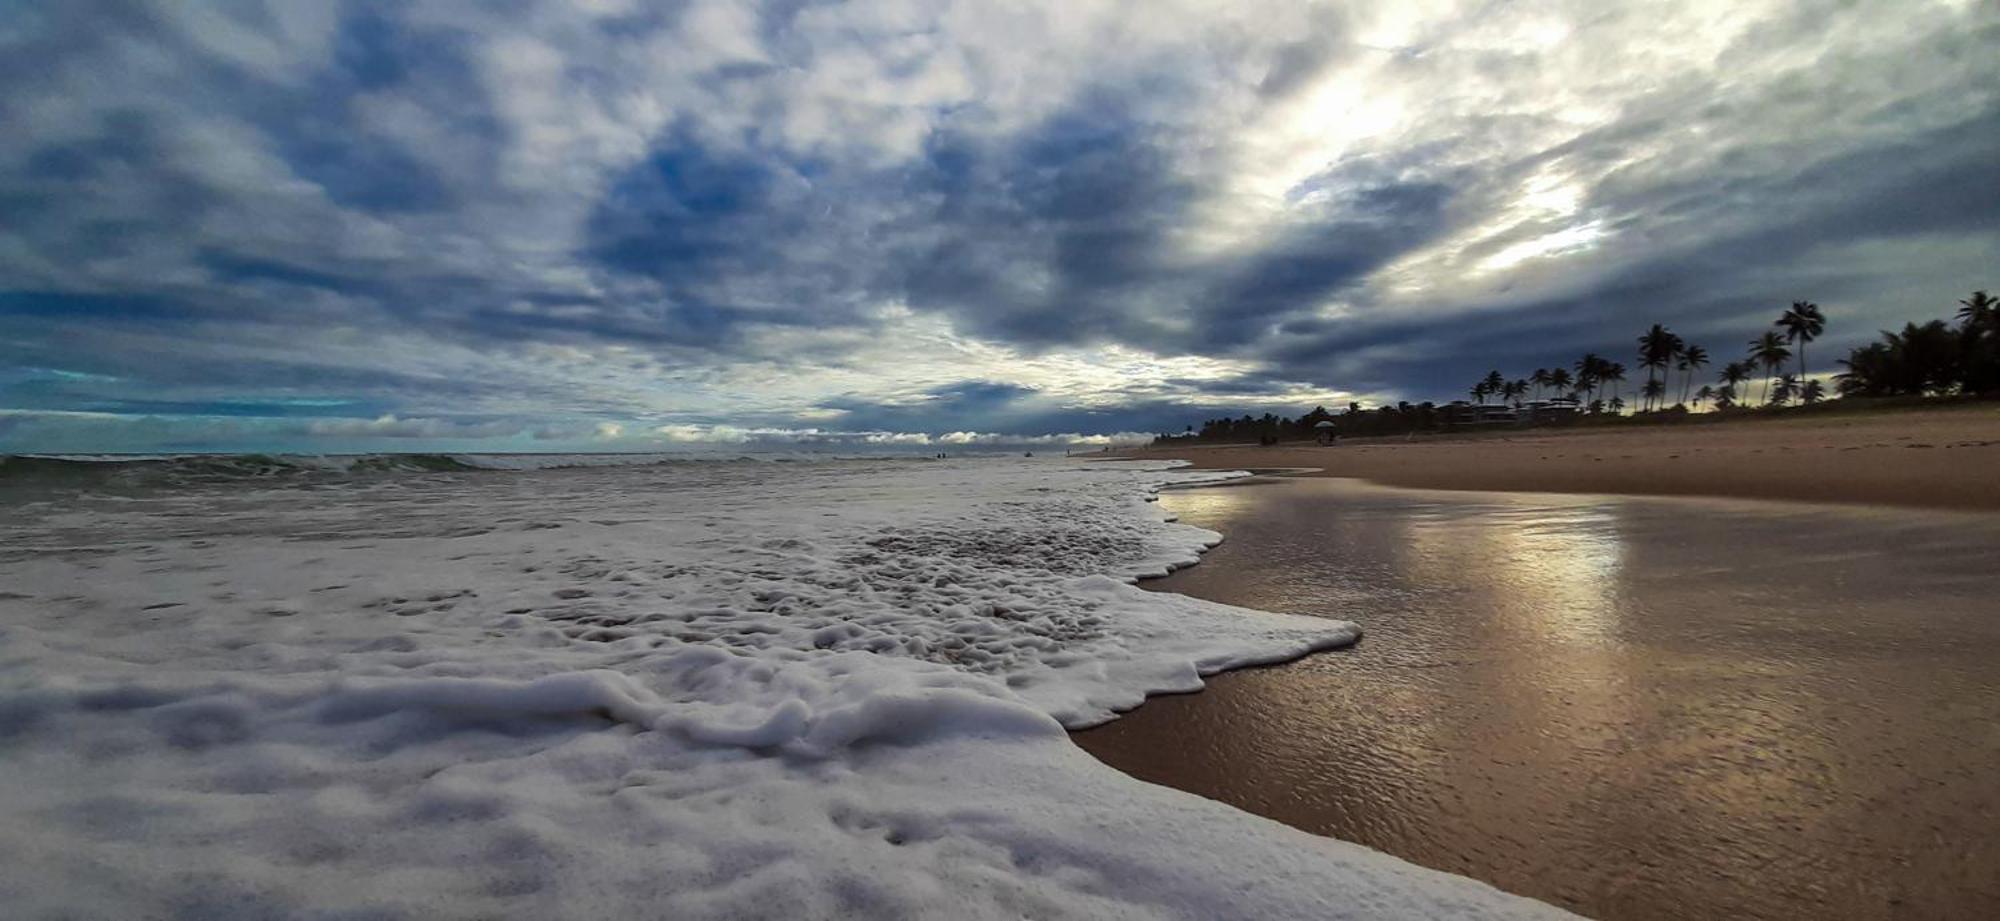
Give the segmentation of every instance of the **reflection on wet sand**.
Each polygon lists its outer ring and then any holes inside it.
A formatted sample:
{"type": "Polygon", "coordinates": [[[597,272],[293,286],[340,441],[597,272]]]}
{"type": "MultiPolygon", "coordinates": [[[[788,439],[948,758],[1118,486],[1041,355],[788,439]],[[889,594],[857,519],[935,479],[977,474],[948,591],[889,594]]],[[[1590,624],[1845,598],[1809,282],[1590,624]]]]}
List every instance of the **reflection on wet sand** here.
{"type": "Polygon", "coordinates": [[[1356,619],[1370,631],[1359,647],[1279,667],[1218,676],[1207,693],[1158,700],[1077,740],[1104,760],[1141,776],[1609,919],[1713,917],[2000,917],[2000,637],[1999,517],[1714,502],[1392,491],[1339,480],[1288,481],[1170,493],[1161,501],[1185,520],[1229,535],[1206,562],[1151,586],[1247,606],[1356,619]]]}

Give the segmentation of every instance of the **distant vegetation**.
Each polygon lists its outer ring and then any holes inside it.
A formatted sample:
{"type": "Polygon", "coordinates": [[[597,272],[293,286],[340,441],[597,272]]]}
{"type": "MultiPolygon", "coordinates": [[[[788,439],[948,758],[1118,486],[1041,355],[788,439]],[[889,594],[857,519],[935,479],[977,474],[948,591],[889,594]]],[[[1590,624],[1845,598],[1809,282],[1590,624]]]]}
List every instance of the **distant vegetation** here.
{"type": "MultiPolygon", "coordinates": [[[[1829,396],[1825,382],[1810,375],[1806,347],[1824,334],[1827,320],[1819,305],[1797,300],[1770,327],[1748,341],[1743,358],[1720,365],[1713,383],[1696,381],[1712,365],[1709,352],[1656,323],[1637,339],[1636,363],[1645,373],[1627,400],[1624,386],[1630,377],[1624,364],[1590,353],[1568,367],[1540,368],[1519,379],[1491,370],[1466,390],[1474,404],[1498,403],[1520,408],[1535,402],[1573,404],[1583,422],[1675,418],[1698,408],[1722,412],[1769,411],[1820,403],[1829,396]]],[[[1982,290],[1959,302],[1954,324],[1941,319],[1881,333],[1880,341],[1856,348],[1837,363],[1847,369],[1832,376],[1839,395],[1850,397],[2000,395],[2000,300],[1982,290]]],[[[1155,443],[1277,441],[1311,439],[1330,421],[1342,436],[1388,435],[1431,430],[1443,426],[1449,412],[1433,403],[1402,403],[1368,410],[1353,402],[1340,415],[1319,407],[1295,419],[1271,414],[1207,420],[1179,435],[1161,435],[1155,443]]]]}
{"type": "Polygon", "coordinates": [[[1837,377],[1840,393],[1855,396],[1989,394],[2000,390],[2000,301],[1982,290],[1959,302],[1956,327],[1937,319],[1921,325],[1909,323],[1900,331],[1882,331],[1880,341],[1853,350],[1841,363],[1848,369],[1837,377]]]}

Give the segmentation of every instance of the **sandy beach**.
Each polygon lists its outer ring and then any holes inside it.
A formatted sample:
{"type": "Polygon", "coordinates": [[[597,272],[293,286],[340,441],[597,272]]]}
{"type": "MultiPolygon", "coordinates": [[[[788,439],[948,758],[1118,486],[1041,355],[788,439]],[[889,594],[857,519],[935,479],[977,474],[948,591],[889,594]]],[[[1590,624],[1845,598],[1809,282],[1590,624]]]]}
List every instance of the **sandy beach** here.
{"type": "MultiPolygon", "coordinates": [[[[1613,921],[1706,917],[1858,919],[1989,917],[2000,911],[2000,801],[1990,773],[2000,754],[1993,718],[2000,691],[2000,622],[1992,617],[2000,515],[1847,505],[1400,489],[1325,478],[1269,478],[1162,495],[1164,509],[1228,536],[1203,562],[1147,587],[1265,610],[1356,620],[1366,632],[1360,645],[1283,665],[1214,676],[1204,693],[1155,699],[1114,723],[1073,736],[1085,749],[1134,775],[1613,921]]],[[[1584,434],[1422,445],[1190,452],[1203,465],[1312,463],[1392,481],[1531,484],[1542,490],[1773,484],[1791,497],[1941,505],[1949,483],[1991,502],[1992,447],[1898,449],[1902,435],[1934,444],[1978,438],[1992,414],[1694,431],[1676,459],[1641,457],[1676,433],[1584,434]],[[1794,458],[1795,480],[1750,473],[1775,457],[1794,458]],[[1658,484],[1630,472],[1681,465],[1687,479],[1658,484]]]]}
{"type": "Polygon", "coordinates": [[[1938,409],[1750,419],[1611,429],[1588,428],[1522,430],[1474,435],[1347,439],[1330,448],[1307,443],[1275,446],[1183,446],[1128,450],[1128,456],[1183,458],[1204,469],[1314,467],[1321,476],[1354,477],[1386,485],[1431,489],[1731,497],[1896,505],[1951,509],[2000,509],[2000,405],[1978,404],[1938,409]]]}

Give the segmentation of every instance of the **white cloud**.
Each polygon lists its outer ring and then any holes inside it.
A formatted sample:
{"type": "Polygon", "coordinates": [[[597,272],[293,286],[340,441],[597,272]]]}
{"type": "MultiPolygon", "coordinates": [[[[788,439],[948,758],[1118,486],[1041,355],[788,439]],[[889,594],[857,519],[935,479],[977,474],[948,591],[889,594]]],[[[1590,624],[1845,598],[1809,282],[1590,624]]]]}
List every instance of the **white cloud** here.
{"type": "Polygon", "coordinates": [[[462,422],[431,418],[399,418],[391,413],[372,419],[326,419],[310,421],[304,427],[311,435],[350,438],[385,438],[468,439],[509,437],[520,433],[523,429],[518,423],[502,421],[488,422],[462,422]]]}
{"type": "MultiPolygon", "coordinates": [[[[16,203],[0,231],[0,272],[11,290],[160,299],[173,308],[130,320],[111,307],[0,317],[1,362],[108,370],[130,381],[67,384],[68,409],[149,400],[334,399],[393,415],[286,425],[327,438],[772,439],[868,427],[849,406],[921,407],[965,381],[1007,382],[1028,392],[994,410],[940,426],[1021,430],[1020,418],[1152,403],[1328,403],[1432,394],[1420,362],[1485,360],[1448,341],[1457,318],[1590,293],[1734,235],[1803,226],[1898,168],[1897,147],[2000,108],[1992,4],[1914,0],[1699,0],[1615,7],[1587,0],[1237,3],[1060,0],[1007,4],[938,0],[797,5],[701,1],[665,16],[651,3],[518,2],[384,7],[380,49],[332,4],[155,5],[142,17],[47,4],[0,26],[19,65],[0,92],[0,196],[16,203]],[[653,277],[600,258],[605,208],[656,156],[683,141],[720,165],[699,194],[740,166],[769,173],[764,231],[791,234],[746,257],[703,236],[677,241],[699,264],[653,277]],[[987,186],[1060,177],[1072,155],[1050,120],[1104,133],[1130,172],[1159,171],[1133,222],[1096,211],[1095,188],[1065,186],[983,202],[987,186]],[[1441,188],[1439,213],[1337,285],[1287,285],[1286,252],[1338,262],[1375,192],[1441,188]],[[1089,198],[1090,212],[1014,234],[972,227],[969,251],[932,254],[951,208],[1052,209],[1089,198]],[[992,270],[927,301],[903,279],[936,261],[978,263],[992,270]],[[976,156],[1017,156],[1020,173],[952,178],[953,144],[976,156]],[[1238,329],[1236,290],[1271,275],[1281,302],[1238,329]],[[1859,153],[1884,154],[1838,183],[1792,190],[1784,183],[1859,153]],[[1018,295],[1047,316],[988,326],[1018,295]],[[1100,262],[1138,263],[1093,287],[1100,262]],[[374,74],[349,69],[372,54],[391,60],[374,74]],[[1434,325],[1385,343],[1375,330],[1434,325]]],[[[1704,284],[1833,290],[1858,332],[1943,309],[1905,299],[1909,275],[1969,289],[1999,243],[1988,225],[1882,230],[1866,221],[1820,222],[1826,243],[1701,271],[1704,284]]],[[[1688,325],[1725,326],[1734,307],[1674,303],[1688,325]]],[[[1991,129],[1933,172],[1994,153],[1991,129]]],[[[1591,323],[1545,348],[1599,347],[1591,323]]],[[[701,224],[702,215],[661,213],[659,225],[701,224]]]]}

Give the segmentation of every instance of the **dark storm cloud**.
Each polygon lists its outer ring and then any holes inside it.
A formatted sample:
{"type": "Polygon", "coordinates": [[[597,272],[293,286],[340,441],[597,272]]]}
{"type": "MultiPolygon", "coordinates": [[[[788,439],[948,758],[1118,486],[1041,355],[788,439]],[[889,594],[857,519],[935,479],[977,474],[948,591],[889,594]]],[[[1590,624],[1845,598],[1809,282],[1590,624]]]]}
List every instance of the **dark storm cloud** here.
{"type": "MultiPolygon", "coordinates": [[[[1728,24],[1670,3],[1643,11],[1553,0],[1417,12],[1361,3],[1147,9],[1072,1],[1060,16],[1012,6],[785,2],[645,4],[131,3],[24,6],[0,30],[0,289],[0,410],[213,421],[225,435],[308,415],[342,437],[583,437],[665,423],[807,426],[829,413],[855,432],[1119,432],[1311,399],[1448,397],[1489,366],[1520,374],[1594,350],[1620,359],[1652,321],[1731,352],[1786,301],[1812,297],[1835,318],[1822,352],[1908,318],[1938,314],[2000,262],[2000,18],[1987,3],[1747,3],[1728,24]]],[[[12,439],[56,431],[68,416],[1,416],[12,439]]]]}
{"type": "MultiPolygon", "coordinates": [[[[2000,109],[1967,113],[1963,121],[1821,162],[1790,175],[1737,177],[1665,188],[1645,187],[1633,200],[1599,199],[1601,205],[1699,226],[1685,245],[1646,252],[1599,281],[1559,297],[1533,299],[1485,310],[1476,320],[1456,323],[1421,317],[1362,323],[1300,323],[1269,356],[1280,373],[1302,381],[1315,379],[1329,357],[1403,343],[1422,343],[1412,358],[1375,361],[1375,376],[1352,382],[1359,387],[1453,396],[1491,367],[1522,377],[1532,368],[1565,365],[1589,351],[1631,364],[1637,334],[1653,322],[1666,323],[1729,361],[1792,300],[1811,297],[1832,305],[1838,322],[1819,349],[1823,356],[1873,337],[1881,322],[1843,309],[1879,293],[1882,267],[1848,262],[1810,270],[1796,263],[1819,247],[1937,234],[1993,239],[2000,225],[2000,109]]],[[[1918,314],[1948,314],[1946,302],[1911,306],[1918,314]]]]}

